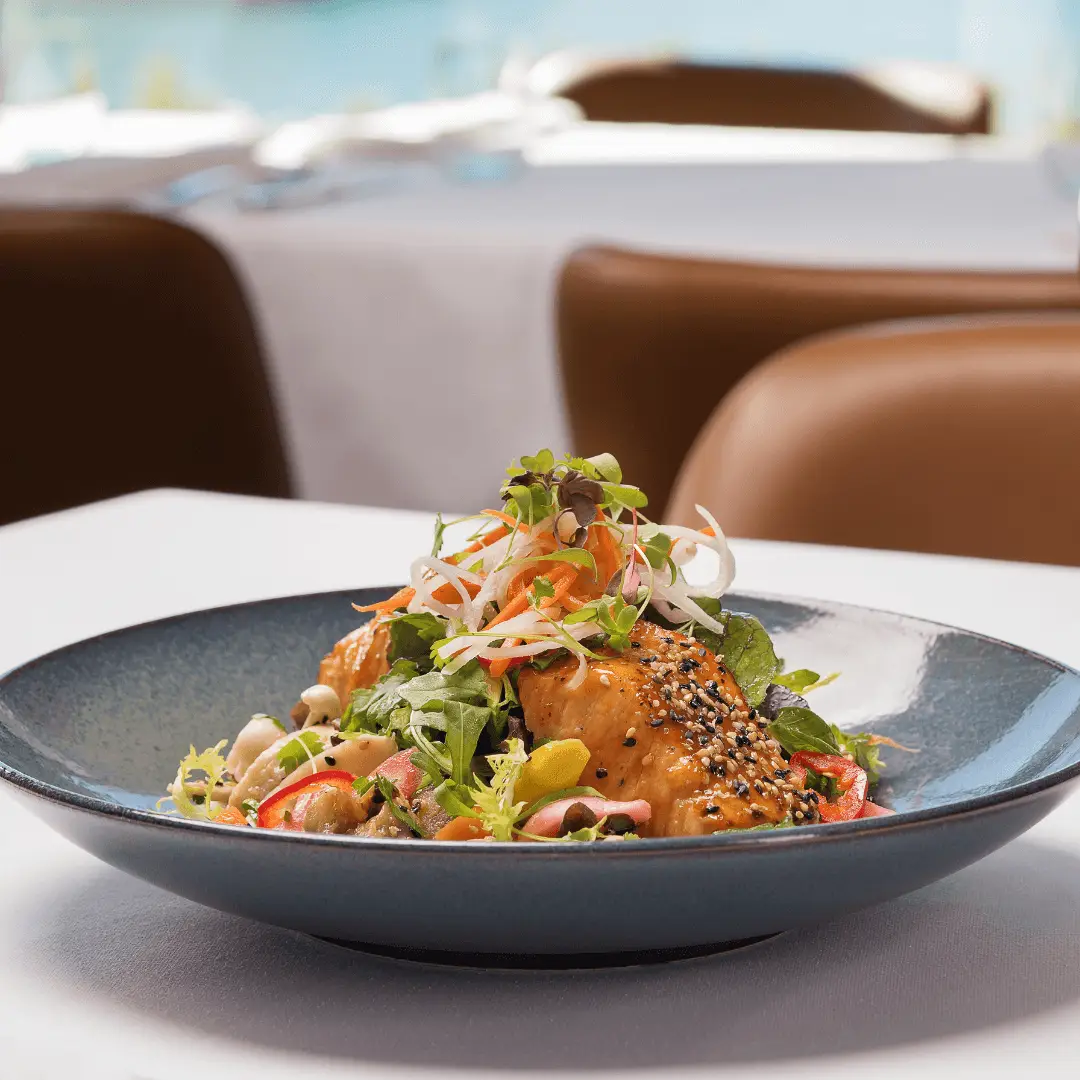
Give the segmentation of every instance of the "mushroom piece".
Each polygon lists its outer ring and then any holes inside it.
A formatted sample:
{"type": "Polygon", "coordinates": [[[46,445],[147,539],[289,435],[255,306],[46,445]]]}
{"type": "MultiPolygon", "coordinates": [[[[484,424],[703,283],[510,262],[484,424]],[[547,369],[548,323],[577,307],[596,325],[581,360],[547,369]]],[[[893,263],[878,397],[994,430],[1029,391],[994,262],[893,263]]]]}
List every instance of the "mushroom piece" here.
{"type": "Polygon", "coordinates": [[[285,732],[284,726],[277,719],[265,714],[255,714],[238,734],[227,756],[226,763],[228,770],[237,781],[241,779],[254,761],[269,747],[279,740],[285,732]]]}
{"type": "Polygon", "coordinates": [[[307,713],[303,720],[303,727],[307,728],[318,724],[331,723],[340,719],[342,712],[341,701],[336,691],[330,686],[323,684],[315,684],[302,692],[300,699],[301,703],[307,706],[307,713]]]}

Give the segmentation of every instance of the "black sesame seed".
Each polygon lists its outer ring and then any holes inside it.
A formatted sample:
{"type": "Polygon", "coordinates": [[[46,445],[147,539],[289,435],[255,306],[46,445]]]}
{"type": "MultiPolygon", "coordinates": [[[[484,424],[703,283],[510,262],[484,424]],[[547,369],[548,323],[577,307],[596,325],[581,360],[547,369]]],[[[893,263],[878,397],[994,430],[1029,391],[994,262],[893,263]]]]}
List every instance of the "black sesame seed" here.
{"type": "Polygon", "coordinates": [[[670,637],[664,637],[660,639],[664,643],[670,645],[674,645],[675,643],[674,639],[670,637]]]}
{"type": "Polygon", "coordinates": [[[624,740],[622,745],[625,747],[634,747],[637,743],[636,739],[632,737],[629,737],[624,740]]]}
{"type": "Polygon", "coordinates": [[[700,666],[697,660],[689,658],[684,658],[679,663],[679,670],[684,673],[687,673],[700,666]]]}
{"type": "Polygon", "coordinates": [[[720,807],[714,804],[710,804],[705,807],[705,813],[711,815],[719,813],[720,807]]]}
{"type": "Polygon", "coordinates": [[[698,739],[699,745],[706,746],[710,744],[711,740],[707,734],[701,734],[698,739]]]}
{"type": "Polygon", "coordinates": [[[643,664],[652,664],[658,661],[658,657],[654,656],[643,656],[639,658],[639,662],[643,664]]]}
{"type": "Polygon", "coordinates": [[[597,779],[605,779],[608,775],[608,771],[605,767],[600,767],[595,770],[595,775],[597,779]]]}
{"type": "Polygon", "coordinates": [[[326,756],[325,760],[328,765],[332,766],[336,765],[336,759],[331,756],[326,756]]]}
{"type": "Polygon", "coordinates": [[[657,727],[661,726],[664,722],[664,718],[658,717],[649,721],[649,726],[653,727],[657,727]]]}
{"type": "Polygon", "coordinates": [[[634,648],[640,648],[641,646],[639,642],[633,641],[631,643],[631,647],[634,648]]]}
{"type": "Polygon", "coordinates": [[[726,752],[728,757],[732,759],[735,759],[737,755],[737,751],[733,748],[729,748],[726,752]]]}
{"type": "Polygon", "coordinates": [[[779,769],[775,771],[775,777],[782,780],[786,779],[790,774],[790,769],[779,769]]]}
{"type": "Polygon", "coordinates": [[[750,741],[748,737],[742,734],[738,734],[735,738],[736,746],[742,747],[746,747],[750,745],[750,741]]]}
{"type": "Polygon", "coordinates": [[[704,703],[698,695],[694,694],[689,701],[689,705],[693,708],[698,709],[702,708],[704,703]]]}
{"type": "Polygon", "coordinates": [[[749,793],[749,787],[743,780],[739,780],[735,786],[735,793],[740,797],[746,797],[749,793]]]}

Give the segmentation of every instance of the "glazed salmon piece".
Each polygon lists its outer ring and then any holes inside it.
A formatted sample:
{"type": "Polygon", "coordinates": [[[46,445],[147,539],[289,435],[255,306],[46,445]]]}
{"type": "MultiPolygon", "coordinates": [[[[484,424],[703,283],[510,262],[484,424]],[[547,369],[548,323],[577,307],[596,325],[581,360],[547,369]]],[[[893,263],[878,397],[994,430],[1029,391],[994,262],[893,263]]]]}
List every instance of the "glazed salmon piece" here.
{"type": "Polygon", "coordinates": [[[374,685],[380,677],[388,671],[387,652],[389,645],[389,635],[385,620],[373,619],[342,638],[320,664],[318,682],[332,687],[337,693],[343,705],[347,704],[353,690],[374,685]]]}
{"type": "Polygon", "coordinates": [[[651,836],[698,835],[780,821],[790,814],[797,824],[817,822],[816,796],[792,784],[778,744],[766,736],[730,673],[713,654],[684,635],[639,620],[631,636],[632,646],[620,654],[607,650],[603,660],[590,660],[584,684],[572,691],[567,685],[577,668],[576,657],[565,657],[542,671],[523,667],[517,688],[528,729],[536,736],[552,739],[579,738],[592,754],[581,783],[590,785],[612,800],[646,799],[652,807],[651,821],[640,833],[651,836]]]}

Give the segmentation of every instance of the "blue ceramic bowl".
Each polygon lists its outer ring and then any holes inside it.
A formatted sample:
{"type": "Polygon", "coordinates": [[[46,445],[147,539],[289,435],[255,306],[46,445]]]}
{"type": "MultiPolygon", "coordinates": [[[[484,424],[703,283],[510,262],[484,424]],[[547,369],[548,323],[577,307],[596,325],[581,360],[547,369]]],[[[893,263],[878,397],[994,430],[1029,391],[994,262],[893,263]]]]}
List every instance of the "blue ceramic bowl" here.
{"type": "Polygon", "coordinates": [[[900,812],[894,817],[776,831],[579,846],[424,843],[263,832],[190,822],[152,810],[191,742],[201,748],[233,735],[254,710],[285,715],[301,689],[312,682],[322,653],[357,622],[349,601],[371,601],[386,592],[371,590],[280,599],[195,613],[131,628],[61,649],[9,673],[0,683],[0,774],[50,826],[110,864],[200,903],[311,934],[380,949],[433,950],[495,962],[504,957],[642,953],[669,955],[755,938],[832,917],[900,895],[970,864],[1023,832],[1063,800],[1080,773],[1080,674],[1018,648],[945,626],[857,607],[762,597],[729,597],[728,606],[758,614],[791,665],[844,673],[836,683],[816,693],[815,708],[844,727],[873,729],[919,752],[887,751],[887,776],[877,798],[900,812]]]}

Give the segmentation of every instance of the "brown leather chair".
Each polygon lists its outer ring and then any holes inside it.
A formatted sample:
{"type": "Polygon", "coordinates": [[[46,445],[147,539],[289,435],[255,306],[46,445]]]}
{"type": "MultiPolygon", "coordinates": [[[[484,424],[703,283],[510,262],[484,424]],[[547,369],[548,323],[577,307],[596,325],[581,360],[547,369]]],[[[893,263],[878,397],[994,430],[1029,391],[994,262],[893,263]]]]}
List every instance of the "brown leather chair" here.
{"type": "Polygon", "coordinates": [[[0,501],[0,524],[149,487],[171,486],[274,496],[290,495],[290,478],[256,332],[240,285],[222,254],[200,235],[171,222],[129,213],[14,209],[0,209],[0,334],[5,408],[0,433],[0,454],[6,466],[0,501]]]}
{"type": "Polygon", "coordinates": [[[671,521],[695,520],[694,502],[710,506],[726,531],[741,536],[1080,565],[1080,317],[1053,315],[925,320],[885,324],[812,339],[779,354],[748,375],[714,412],[682,469],[668,513],[671,521]]]}
{"type": "Polygon", "coordinates": [[[627,478],[645,488],[655,509],[666,505],[676,473],[695,436],[727,391],[759,362],[788,345],[815,334],[889,319],[1014,310],[1080,310],[1080,278],[1070,273],[967,273],[808,268],[679,258],[594,247],[572,254],[562,272],[558,297],[558,331],[560,360],[575,453],[612,452],[619,458],[627,478]]]}
{"type": "Polygon", "coordinates": [[[951,134],[987,134],[993,127],[992,96],[986,85],[963,71],[909,63],[888,65],[879,71],[853,72],[774,67],[730,66],[650,59],[567,61],[547,78],[540,74],[547,92],[575,101],[590,120],[607,121],[951,134]]]}

